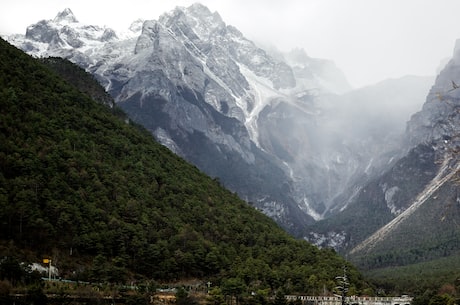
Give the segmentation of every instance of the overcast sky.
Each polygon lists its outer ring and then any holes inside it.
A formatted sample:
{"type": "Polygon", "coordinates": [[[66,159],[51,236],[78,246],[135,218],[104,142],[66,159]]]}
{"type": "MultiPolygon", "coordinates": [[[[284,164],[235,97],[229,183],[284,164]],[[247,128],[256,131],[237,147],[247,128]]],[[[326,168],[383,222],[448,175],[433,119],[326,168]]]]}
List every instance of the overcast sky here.
{"type": "MultiPolygon", "coordinates": [[[[218,11],[225,22],[238,28],[247,38],[267,44],[271,44],[284,51],[297,47],[304,48],[308,55],[312,57],[331,59],[344,72],[352,86],[357,87],[375,83],[386,78],[395,78],[407,75],[434,75],[442,60],[451,57],[456,41],[460,36],[460,0],[200,0],[202,4],[206,5],[213,11],[218,11]]],[[[67,7],[71,9],[79,21],[86,24],[105,25],[119,30],[126,28],[136,19],[157,19],[163,13],[171,10],[178,6],[187,6],[198,1],[190,0],[131,0],[123,1],[87,0],[4,0],[0,5],[0,34],[24,33],[27,26],[40,20],[54,18],[57,13],[67,7]]]]}

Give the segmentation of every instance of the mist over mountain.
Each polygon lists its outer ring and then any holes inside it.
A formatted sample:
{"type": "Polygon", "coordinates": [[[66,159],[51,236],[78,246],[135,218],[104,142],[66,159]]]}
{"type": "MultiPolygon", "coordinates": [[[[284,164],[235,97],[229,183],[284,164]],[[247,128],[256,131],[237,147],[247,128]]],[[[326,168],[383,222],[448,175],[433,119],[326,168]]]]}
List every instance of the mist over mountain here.
{"type": "Polygon", "coordinates": [[[133,120],[145,126],[158,141],[220,181],[226,187],[271,217],[296,236],[306,236],[307,227],[317,221],[336,214],[348,207],[369,181],[381,174],[407,152],[407,147],[402,145],[405,123],[413,112],[420,108],[432,82],[429,78],[407,77],[352,91],[342,72],[329,60],[310,58],[306,50],[297,50],[284,54],[272,48],[265,50],[246,38],[235,27],[226,24],[219,15],[199,3],[186,8],[179,7],[161,16],[158,20],[136,21],[124,33],[117,33],[109,28],[80,24],[70,10],[63,11],[53,20],[44,20],[28,27],[26,34],[7,37],[9,41],[34,56],[58,56],[67,58],[93,74],[133,120]]]}
{"type": "Polygon", "coordinates": [[[460,77],[460,55],[458,41],[452,58],[437,77],[428,94],[421,110],[412,115],[407,125],[403,140],[399,146],[407,152],[393,162],[361,188],[343,211],[310,227],[306,231],[310,241],[323,246],[333,246],[345,254],[363,270],[389,270],[385,275],[389,281],[397,281],[401,274],[390,270],[400,266],[412,266],[411,273],[406,268],[404,278],[413,285],[426,285],[422,280],[424,272],[417,268],[418,264],[430,262],[436,263],[438,270],[438,276],[443,278],[452,273],[452,263],[457,260],[460,248],[458,218],[460,208],[458,190],[460,165],[459,160],[459,126],[460,92],[456,83],[460,77]]]}

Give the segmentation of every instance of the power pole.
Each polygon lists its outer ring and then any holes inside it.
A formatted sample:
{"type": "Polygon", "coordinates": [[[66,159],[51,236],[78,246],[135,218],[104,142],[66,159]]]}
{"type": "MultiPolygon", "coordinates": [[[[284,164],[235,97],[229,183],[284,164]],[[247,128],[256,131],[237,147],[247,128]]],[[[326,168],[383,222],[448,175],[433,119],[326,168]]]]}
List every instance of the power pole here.
{"type": "Polygon", "coordinates": [[[346,295],[348,291],[349,285],[349,283],[346,271],[346,266],[343,266],[343,276],[338,276],[334,279],[336,279],[338,283],[338,287],[337,285],[336,288],[340,293],[341,291],[341,303],[342,305],[346,305],[346,295]]]}
{"type": "Polygon", "coordinates": [[[45,258],[44,260],[43,258],[43,263],[45,264],[49,264],[49,271],[48,269],[49,277],[49,281],[51,281],[51,267],[52,267],[51,263],[51,259],[45,258]]]}

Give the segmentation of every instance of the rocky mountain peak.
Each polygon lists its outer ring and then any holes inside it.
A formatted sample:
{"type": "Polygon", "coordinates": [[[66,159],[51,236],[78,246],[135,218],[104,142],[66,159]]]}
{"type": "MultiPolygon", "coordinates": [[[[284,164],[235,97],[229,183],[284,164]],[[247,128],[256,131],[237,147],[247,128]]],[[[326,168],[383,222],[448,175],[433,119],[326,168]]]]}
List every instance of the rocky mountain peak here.
{"type": "Polygon", "coordinates": [[[194,4],[185,9],[186,14],[193,17],[203,21],[208,25],[213,25],[219,27],[225,27],[225,24],[222,19],[218,12],[212,12],[205,6],[201,4],[197,3],[194,4]]]}
{"type": "Polygon", "coordinates": [[[438,151],[449,149],[456,149],[460,141],[460,66],[460,42],[457,41],[452,58],[446,65],[437,77],[435,83],[432,87],[423,106],[422,110],[413,115],[407,125],[407,130],[406,134],[409,140],[408,143],[413,146],[423,143],[431,143],[436,145],[438,151]]]}
{"type": "Polygon", "coordinates": [[[144,21],[143,19],[138,19],[131,23],[130,27],[129,25],[129,30],[134,33],[137,33],[141,32],[144,21]]]}
{"type": "Polygon", "coordinates": [[[42,20],[29,26],[26,31],[25,40],[17,36],[17,44],[24,44],[20,48],[36,56],[59,56],[68,57],[70,54],[64,55],[71,50],[79,49],[84,50],[90,48],[96,48],[101,46],[105,43],[112,42],[120,39],[113,29],[92,25],[86,25],[79,22],[74,15],[71,9],[68,8],[58,13],[54,19],[48,20],[42,20]]]}
{"type": "Polygon", "coordinates": [[[78,23],[78,21],[70,8],[66,8],[61,12],[59,12],[53,20],[56,23],[61,23],[65,22],[70,23],[78,23]]]}
{"type": "Polygon", "coordinates": [[[208,7],[203,5],[200,3],[195,3],[193,4],[187,8],[185,9],[189,12],[194,13],[197,15],[208,16],[212,14],[208,7]]]}
{"type": "Polygon", "coordinates": [[[208,41],[217,35],[215,34],[225,32],[226,28],[226,25],[217,12],[212,13],[207,7],[201,4],[196,3],[188,7],[177,7],[172,11],[161,16],[160,15],[159,21],[167,27],[174,30],[176,29],[181,31],[188,37],[194,39],[198,38],[202,40],[208,41]]]}

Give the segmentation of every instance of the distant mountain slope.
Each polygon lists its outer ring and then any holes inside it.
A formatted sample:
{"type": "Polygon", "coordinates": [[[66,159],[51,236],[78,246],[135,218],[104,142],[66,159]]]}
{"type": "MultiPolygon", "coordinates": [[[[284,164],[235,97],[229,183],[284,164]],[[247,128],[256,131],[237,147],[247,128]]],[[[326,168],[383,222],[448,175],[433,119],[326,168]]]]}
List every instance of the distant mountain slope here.
{"type": "Polygon", "coordinates": [[[330,193],[328,209],[324,214],[324,219],[330,217],[347,207],[358,191],[374,178],[379,176],[407,153],[404,136],[407,122],[414,113],[420,110],[433,83],[434,77],[405,76],[401,78],[384,80],[374,85],[356,89],[341,95],[326,96],[321,97],[324,105],[323,109],[325,120],[323,127],[324,132],[323,141],[329,141],[336,144],[331,145],[333,149],[325,150],[323,154],[335,157],[335,161],[329,164],[329,168],[334,168],[337,175],[328,177],[330,193]]]}
{"type": "Polygon", "coordinates": [[[428,146],[419,146],[393,165],[391,169],[380,176],[371,181],[361,189],[359,189],[346,208],[341,213],[319,222],[310,228],[310,232],[306,234],[311,242],[324,247],[331,246],[344,253],[348,252],[374,232],[384,226],[408,207],[412,198],[424,189],[425,185],[435,177],[438,166],[435,162],[434,151],[428,146]]]}
{"type": "MultiPolygon", "coordinates": [[[[52,256],[61,276],[96,281],[124,282],[128,280],[145,278],[163,281],[194,277],[213,281],[213,285],[218,285],[223,278],[236,278],[248,289],[285,287],[294,291],[313,292],[333,289],[335,276],[340,273],[345,262],[331,250],[320,250],[303,241],[294,240],[270,219],[245,203],[207,176],[153,140],[145,130],[128,123],[113,115],[113,110],[105,104],[95,102],[59,77],[41,63],[0,40],[0,209],[0,256],[13,254],[26,261],[38,261],[44,256],[52,256]]],[[[359,290],[364,284],[355,269],[349,266],[352,282],[359,290]]],[[[68,76],[78,74],[80,70],[62,62],[68,76]]],[[[80,77],[79,81],[91,83],[91,77],[80,77]]],[[[51,60],[53,66],[61,63],[51,60]]]]}
{"type": "MultiPolygon", "coordinates": [[[[441,258],[458,256],[460,252],[459,184],[460,162],[460,92],[456,85],[460,76],[460,51],[457,43],[453,57],[438,76],[428,95],[421,111],[414,114],[408,123],[402,146],[408,152],[403,158],[396,160],[389,168],[356,191],[346,208],[340,213],[311,227],[309,240],[321,245],[332,245],[363,269],[370,270],[400,266],[416,265],[422,262],[437,261],[442,262],[441,258]]],[[[443,266],[443,272],[454,272],[447,266],[443,266]]],[[[407,270],[417,270],[415,267],[407,270]]]]}
{"type": "Polygon", "coordinates": [[[453,84],[457,81],[460,76],[458,42],[453,57],[439,75],[429,94],[421,111],[413,115],[407,126],[406,139],[406,146],[413,152],[422,147],[426,147],[428,153],[413,156],[413,162],[405,166],[401,166],[400,183],[387,185],[387,189],[395,188],[394,194],[391,199],[387,198],[387,203],[393,200],[394,212],[394,219],[374,234],[355,247],[352,252],[355,256],[383,256],[387,253],[393,251],[393,261],[386,264],[393,264],[400,259],[406,264],[418,262],[451,255],[459,251],[460,247],[455,236],[460,233],[456,209],[458,205],[458,175],[460,168],[459,146],[460,142],[460,93],[453,84]],[[401,240],[402,236],[407,240],[404,247],[398,250],[392,249],[397,245],[390,241],[401,240]],[[411,193],[401,191],[411,185],[419,185],[415,192],[411,193]],[[411,175],[414,169],[418,171],[423,175],[411,175]],[[397,193],[406,194],[403,202],[397,193]],[[425,228],[418,228],[421,224],[425,228]]]}

